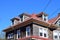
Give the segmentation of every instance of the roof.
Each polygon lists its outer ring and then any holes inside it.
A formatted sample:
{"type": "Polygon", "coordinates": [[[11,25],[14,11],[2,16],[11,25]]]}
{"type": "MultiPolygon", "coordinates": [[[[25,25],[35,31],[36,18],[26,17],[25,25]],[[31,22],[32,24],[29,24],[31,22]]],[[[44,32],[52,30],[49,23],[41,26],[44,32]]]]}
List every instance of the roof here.
{"type": "MultiPolygon", "coordinates": [[[[20,16],[25,15],[31,17],[35,17],[33,18],[40,16],[38,15],[43,15],[43,14],[47,16],[48,15],[43,12],[42,12],[38,14],[33,13],[32,15],[26,14],[28,13],[23,13],[18,16],[20,16]]],[[[12,20],[16,19],[19,20],[21,18],[17,17],[15,17],[10,20],[12,20]]]]}
{"type": "Polygon", "coordinates": [[[15,17],[10,20],[16,20],[14,19],[19,20],[21,19],[19,17],[15,17]]]}
{"type": "Polygon", "coordinates": [[[53,24],[57,21],[55,20],[58,20],[60,18],[60,14],[59,12],[58,16],[55,17],[47,21],[50,23],[53,24]]]}
{"type": "MultiPolygon", "coordinates": [[[[24,13],[24,14],[21,15],[26,15],[30,17],[29,19],[21,23],[19,23],[15,25],[9,26],[10,27],[5,29],[2,31],[6,32],[16,29],[20,27],[22,27],[32,23],[36,23],[47,27],[53,29],[57,28],[55,27],[57,26],[51,23],[54,22],[57,18],[57,17],[52,19],[47,22],[43,21],[42,18],[38,18],[38,15],[37,17],[38,14],[34,14],[30,15],[24,13]],[[49,22],[49,23],[48,24],[48,22],[49,22]],[[17,28],[17,26],[18,26],[18,27],[17,28]]],[[[39,14],[40,15],[44,14],[42,11],[41,14],[39,14]]],[[[12,18],[15,19],[20,19],[18,18],[12,18]]],[[[46,13],[46,15],[47,15],[47,14],[46,13]]]]}
{"type": "Polygon", "coordinates": [[[44,14],[44,15],[48,16],[49,15],[43,12],[38,13],[40,14],[36,14],[39,16],[44,14]]]}
{"type": "Polygon", "coordinates": [[[28,20],[18,24],[11,26],[9,28],[2,30],[5,32],[7,32],[18,28],[21,27],[25,26],[32,23],[36,23],[42,25],[43,25],[49,28],[54,29],[56,28],[56,26],[52,24],[51,25],[43,21],[36,19],[35,19],[32,18],[28,20]],[[17,26],[18,26],[18,27],[17,28],[17,26]]]}
{"type": "Polygon", "coordinates": [[[25,15],[30,17],[31,15],[27,13],[23,13],[18,16],[25,15]]]}

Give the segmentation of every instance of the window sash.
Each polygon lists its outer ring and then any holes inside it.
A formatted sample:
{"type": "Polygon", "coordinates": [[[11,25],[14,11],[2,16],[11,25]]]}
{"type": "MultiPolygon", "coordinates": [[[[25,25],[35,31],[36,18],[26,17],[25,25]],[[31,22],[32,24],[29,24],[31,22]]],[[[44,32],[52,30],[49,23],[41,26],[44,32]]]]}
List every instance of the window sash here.
{"type": "Polygon", "coordinates": [[[60,39],[60,31],[56,30],[54,30],[53,33],[53,39],[60,39]],[[57,37],[58,38],[55,37],[56,35],[57,37]]]}
{"type": "Polygon", "coordinates": [[[13,33],[9,33],[11,34],[8,34],[7,38],[9,39],[14,37],[13,33]]]}
{"type": "Polygon", "coordinates": [[[47,37],[47,35],[48,34],[44,33],[44,37],[47,37]]]}
{"type": "Polygon", "coordinates": [[[20,34],[20,30],[17,30],[17,39],[20,38],[21,32],[20,34]]]}
{"type": "Polygon", "coordinates": [[[30,36],[30,27],[26,27],[26,36],[30,36]]]}
{"type": "Polygon", "coordinates": [[[45,37],[45,35],[47,39],[48,35],[48,29],[46,28],[40,27],[39,30],[39,36],[41,32],[42,34],[41,38],[42,37],[45,37]]]}

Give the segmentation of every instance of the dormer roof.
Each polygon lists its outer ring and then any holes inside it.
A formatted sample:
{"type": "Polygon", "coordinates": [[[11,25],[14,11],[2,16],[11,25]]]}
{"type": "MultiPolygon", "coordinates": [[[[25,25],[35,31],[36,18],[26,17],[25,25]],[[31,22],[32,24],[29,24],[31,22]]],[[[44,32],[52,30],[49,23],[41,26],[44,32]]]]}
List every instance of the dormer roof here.
{"type": "Polygon", "coordinates": [[[43,12],[39,12],[41,13],[37,14],[38,16],[43,15],[44,15],[48,16],[49,15],[43,12]]]}
{"type": "Polygon", "coordinates": [[[20,20],[20,18],[19,17],[15,17],[11,19],[11,21],[16,20],[20,20]]]}

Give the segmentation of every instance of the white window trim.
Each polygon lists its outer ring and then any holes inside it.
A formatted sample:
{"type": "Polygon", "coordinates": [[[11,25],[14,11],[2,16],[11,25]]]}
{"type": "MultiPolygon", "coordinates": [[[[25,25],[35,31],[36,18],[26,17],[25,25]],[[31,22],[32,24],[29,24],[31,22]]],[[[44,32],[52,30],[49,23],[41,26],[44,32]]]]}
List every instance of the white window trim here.
{"type": "Polygon", "coordinates": [[[43,36],[40,37],[49,38],[48,37],[48,32],[47,33],[44,29],[48,30],[47,31],[49,30],[47,28],[39,27],[39,37],[40,35],[40,33],[44,33],[42,34],[43,36]],[[44,34],[45,32],[46,33],[46,37],[44,37],[44,34]],[[42,28],[41,32],[40,30],[40,28],[42,28]]]}
{"type": "MultiPolygon", "coordinates": [[[[28,32],[27,33],[27,28],[29,28],[31,27],[26,27],[26,37],[31,36],[27,34],[28,32]]],[[[29,30],[30,33],[30,29],[29,30]]]]}
{"type": "Polygon", "coordinates": [[[57,39],[58,40],[60,39],[59,37],[60,35],[60,31],[56,30],[54,30],[53,33],[53,39],[55,40],[57,38],[54,37],[56,34],[58,38],[57,39]]]}
{"type": "MultiPolygon", "coordinates": [[[[19,36],[17,32],[17,38],[18,40],[18,36],[19,36]]],[[[21,30],[16,30],[19,31],[21,30]]]]}
{"type": "Polygon", "coordinates": [[[47,16],[45,17],[43,14],[42,17],[44,22],[44,18],[46,18],[46,22],[48,21],[48,17],[47,16]]]}
{"type": "Polygon", "coordinates": [[[11,34],[8,34],[7,39],[13,38],[14,37],[13,33],[9,33],[11,34]],[[11,37],[11,35],[12,35],[12,36],[11,37]],[[9,36],[10,36],[10,37],[9,38],[9,36]]]}

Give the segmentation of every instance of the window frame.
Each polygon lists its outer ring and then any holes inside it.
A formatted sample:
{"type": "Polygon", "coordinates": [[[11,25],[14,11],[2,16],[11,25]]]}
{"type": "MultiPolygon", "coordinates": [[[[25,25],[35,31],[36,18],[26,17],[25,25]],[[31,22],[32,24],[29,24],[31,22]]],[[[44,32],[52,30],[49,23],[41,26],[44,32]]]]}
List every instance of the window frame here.
{"type": "Polygon", "coordinates": [[[17,30],[17,39],[21,37],[21,34],[20,30],[17,30]]]}
{"type": "Polygon", "coordinates": [[[58,26],[60,26],[60,20],[58,20],[56,24],[58,26]]]}
{"type": "Polygon", "coordinates": [[[14,37],[13,33],[9,33],[7,37],[7,39],[10,39],[14,37]]]}
{"type": "Polygon", "coordinates": [[[29,36],[30,36],[31,30],[29,25],[27,28],[26,26],[26,37],[29,36]]]}
{"type": "Polygon", "coordinates": [[[53,33],[53,39],[58,39],[56,40],[60,39],[60,31],[56,30],[54,30],[53,33]],[[54,37],[57,36],[57,38],[54,37]]]}
{"type": "Polygon", "coordinates": [[[39,27],[39,37],[41,32],[42,34],[41,38],[42,36],[43,38],[45,33],[46,35],[45,39],[46,38],[48,38],[48,29],[47,28],[39,27]]]}

